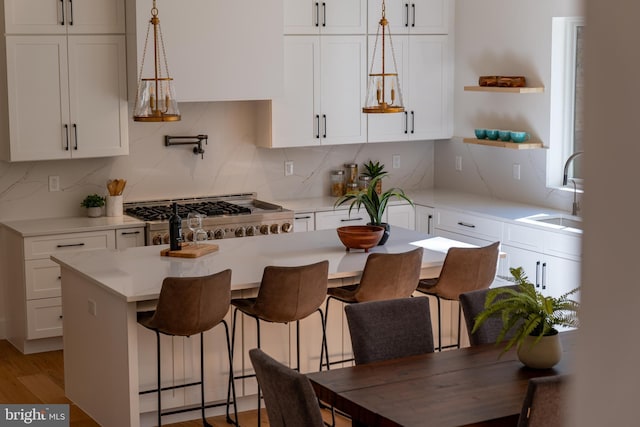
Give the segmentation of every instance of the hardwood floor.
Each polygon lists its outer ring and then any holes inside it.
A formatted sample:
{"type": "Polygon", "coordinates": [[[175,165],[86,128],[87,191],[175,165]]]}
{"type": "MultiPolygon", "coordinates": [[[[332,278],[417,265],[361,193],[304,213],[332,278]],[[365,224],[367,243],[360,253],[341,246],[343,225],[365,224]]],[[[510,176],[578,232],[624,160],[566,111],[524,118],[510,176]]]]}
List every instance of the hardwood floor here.
{"type": "MultiPolygon", "coordinates": [[[[99,425],[64,396],[63,352],[59,351],[48,352],[29,355],[23,355],[6,340],[0,340],[0,402],[10,404],[39,404],[46,403],[70,405],[70,427],[95,427],[99,425]]],[[[257,422],[257,410],[239,413],[240,426],[255,426],[257,422]]],[[[203,426],[200,419],[166,425],[173,427],[192,427],[203,426]]],[[[207,418],[209,422],[216,427],[228,426],[224,416],[207,418]]],[[[351,421],[343,417],[336,416],[336,427],[342,427],[351,426],[351,421]]],[[[268,426],[267,414],[263,408],[261,420],[261,426],[268,426]]],[[[325,420],[330,421],[330,414],[327,410],[322,412],[325,420]]]]}

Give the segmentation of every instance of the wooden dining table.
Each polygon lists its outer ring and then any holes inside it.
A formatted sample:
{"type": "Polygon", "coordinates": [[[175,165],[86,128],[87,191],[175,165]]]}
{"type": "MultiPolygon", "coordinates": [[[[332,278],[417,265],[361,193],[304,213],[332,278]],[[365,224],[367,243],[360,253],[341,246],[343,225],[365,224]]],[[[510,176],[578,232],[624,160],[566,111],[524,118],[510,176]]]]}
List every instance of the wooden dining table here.
{"type": "Polygon", "coordinates": [[[516,426],[521,409],[529,378],[571,373],[573,369],[572,356],[575,352],[578,331],[560,332],[563,354],[560,362],[553,369],[539,370],[525,367],[518,359],[514,348],[502,355],[504,345],[488,344],[373,363],[307,374],[319,399],[350,415],[354,421],[370,426],[433,426],[442,427],[465,426],[516,426]]]}

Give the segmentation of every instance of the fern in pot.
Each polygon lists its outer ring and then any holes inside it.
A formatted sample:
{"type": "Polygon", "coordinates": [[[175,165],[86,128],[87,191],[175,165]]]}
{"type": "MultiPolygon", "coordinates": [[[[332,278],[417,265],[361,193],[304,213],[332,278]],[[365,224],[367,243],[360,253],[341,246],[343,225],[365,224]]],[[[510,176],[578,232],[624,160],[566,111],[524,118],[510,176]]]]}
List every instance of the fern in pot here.
{"type": "Polygon", "coordinates": [[[562,352],[557,327],[579,327],[577,313],[580,303],[570,297],[580,290],[576,288],[558,297],[546,296],[536,290],[534,285],[529,281],[521,267],[509,269],[514,281],[518,286],[517,290],[509,288],[496,288],[489,291],[485,303],[485,309],[476,317],[472,334],[488,319],[496,316],[502,318],[503,326],[497,339],[496,343],[502,342],[508,334],[512,337],[506,341],[504,352],[516,346],[519,359],[528,367],[542,369],[550,368],[559,362],[562,352]]]}
{"type": "Polygon", "coordinates": [[[378,245],[383,245],[387,240],[389,236],[390,228],[388,224],[383,222],[384,214],[389,202],[393,198],[402,199],[414,206],[412,200],[406,195],[402,189],[396,188],[391,188],[380,194],[377,193],[376,188],[377,182],[383,178],[383,174],[372,179],[368,187],[356,193],[346,194],[337,199],[333,208],[350,202],[349,211],[349,216],[354,208],[358,211],[363,205],[370,219],[370,225],[384,226],[385,231],[378,245]]]}

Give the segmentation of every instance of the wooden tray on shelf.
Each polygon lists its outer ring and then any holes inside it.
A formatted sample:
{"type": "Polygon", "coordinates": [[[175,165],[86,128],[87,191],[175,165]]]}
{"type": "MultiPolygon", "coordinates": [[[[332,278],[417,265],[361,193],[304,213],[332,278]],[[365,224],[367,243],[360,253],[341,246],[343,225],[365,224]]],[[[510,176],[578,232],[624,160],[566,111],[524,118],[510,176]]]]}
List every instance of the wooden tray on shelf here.
{"type": "Polygon", "coordinates": [[[168,248],[161,250],[160,255],[165,256],[185,258],[195,258],[214,252],[218,251],[219,246],[215,244],[201,244],[197,247],[190,244],[183,245],[181,250],[172,251],[168,248]]]}
{"type": "Polygon", "coordinates": [[[530,149],[543,148],[542,142],[538,141],[530,141],[518,143],[512,142],[507,142],[499,140],[495,140],[470,138],[463,138],[463,142],[472,144],[490,146],[503,148],[518,149],[530,149]]]}

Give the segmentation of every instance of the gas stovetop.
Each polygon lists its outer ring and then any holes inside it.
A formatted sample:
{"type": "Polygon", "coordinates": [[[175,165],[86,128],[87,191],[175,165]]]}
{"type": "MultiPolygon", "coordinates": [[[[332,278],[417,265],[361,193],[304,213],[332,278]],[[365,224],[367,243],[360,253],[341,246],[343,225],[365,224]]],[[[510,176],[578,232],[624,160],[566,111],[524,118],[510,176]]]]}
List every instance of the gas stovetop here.
{"type": "MultiPolygon", "coordinates": [[[[253,213],[250,207],[235,204],[224,201],[200,201],[193,203],[185,204],[181,203],[177,203],[178,215],[185,219],[189,213],[196,213],[204,215],[207,217],[212,217],[228,215],[245,215],[253,213]]],[[[141,206],[129,207],[125,209],[125,213],[131,216],[147,221],[168,220],[172,213],[172,204],[163,205],[141,206]]]]}

